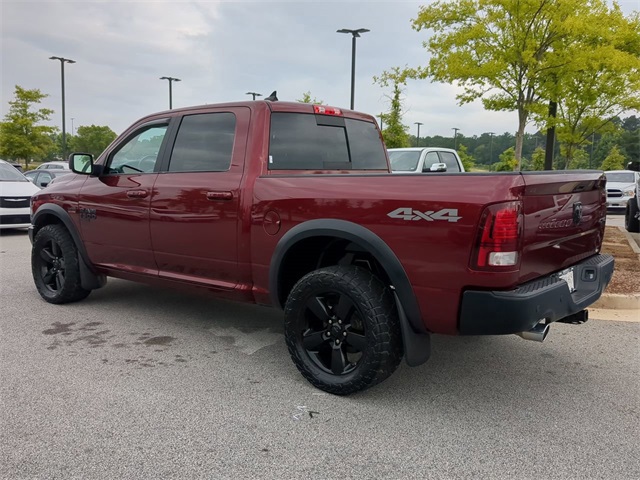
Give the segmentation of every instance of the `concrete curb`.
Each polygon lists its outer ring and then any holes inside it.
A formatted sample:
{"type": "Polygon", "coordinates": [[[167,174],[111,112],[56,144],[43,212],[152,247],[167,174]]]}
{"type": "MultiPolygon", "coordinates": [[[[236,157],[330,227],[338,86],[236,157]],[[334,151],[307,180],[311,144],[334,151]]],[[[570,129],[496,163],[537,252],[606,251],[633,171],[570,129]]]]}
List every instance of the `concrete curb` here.
{"type": "Polygon", "coordinates": [[[618,227],[620,231],[624,234],[630,246],[634,252],[638,256],[639,262],[640,260],[640,248],[629,232],[623,227],[618,227]]]}
{"type": "Polygon", "coordinates": [[[624,294],[610,294],[604,293],[599,300],[588,308],[605,309],[613,309],[636,310],[640,313],[640,293],[630,294],[622,295],[624,294]]]}

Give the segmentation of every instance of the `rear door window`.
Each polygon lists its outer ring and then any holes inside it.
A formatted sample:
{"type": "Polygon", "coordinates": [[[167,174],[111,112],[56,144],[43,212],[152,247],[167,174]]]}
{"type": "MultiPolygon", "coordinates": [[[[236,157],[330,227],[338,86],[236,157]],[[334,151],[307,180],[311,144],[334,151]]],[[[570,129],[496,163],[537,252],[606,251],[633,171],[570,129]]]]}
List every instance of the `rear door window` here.
{"type": "Polygon", "coordinates": [[[378,132],[373,123],[333,116],[276,112],[271,115],[269,170],[341,170],[346,169],[365,170],[376,169],[387,170],[387,162],[382,141],[378,132]]]}
{"type": "Polygon", "coordinates": [[[236,116],[230,112],[220,112],[185,116],[182,121],[176,137],[168,169],[169,172],[198,172],[202,171],[215,172],[228,171],[231,165],[236,124],[236,116]]]}
{"type": "Polygon", "coordinates": [[[444,151],[440,151],[439,153],[442,163],[445,163],[447,167],[447,172],[461,172],[457,159],[453,153],[444,151]]]}

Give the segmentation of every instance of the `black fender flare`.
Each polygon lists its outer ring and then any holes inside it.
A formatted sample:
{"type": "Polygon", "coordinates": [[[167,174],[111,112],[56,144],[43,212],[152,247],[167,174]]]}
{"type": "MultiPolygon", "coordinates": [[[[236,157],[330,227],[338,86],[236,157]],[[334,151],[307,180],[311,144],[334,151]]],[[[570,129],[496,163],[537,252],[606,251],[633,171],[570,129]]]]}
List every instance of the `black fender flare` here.
{"type": "Polygon", "coordinates": [[[78,252],[79,267],[82,287],[88,290],[100,288],[106,284],[106,276],[98,272],[90,261],[80,235],[68,212],[58,205],[50,203],[46,203],[39,207],[31,219],[32,224],[29,229],[29,236],[32,244],[39,229],[38,220],[47,215],[51,215],[60,220],[70,234],[78,252]]]}
{"type": "Polygon", "coordinates": [[[407,275],[400,261],[388,245],[377,235],[370,230],[353,222],[337,219],[315,219],[297,225],[284,234],[277,244],[270,263],[269,280],[269,287],[272,304],[276,306],[283,307],[280,297],[281,266],[286,255],[291,248],[300,241],[309,238],[319,236],[328,236],[343,239],[360,245],[373,255],[388,275],[392,285],[400,318],[405,351],[405,357],[408,364],[412,366],[422,364],[429,358],[430,350],[430,337],[423,323],[418,303],[407,275]]]}

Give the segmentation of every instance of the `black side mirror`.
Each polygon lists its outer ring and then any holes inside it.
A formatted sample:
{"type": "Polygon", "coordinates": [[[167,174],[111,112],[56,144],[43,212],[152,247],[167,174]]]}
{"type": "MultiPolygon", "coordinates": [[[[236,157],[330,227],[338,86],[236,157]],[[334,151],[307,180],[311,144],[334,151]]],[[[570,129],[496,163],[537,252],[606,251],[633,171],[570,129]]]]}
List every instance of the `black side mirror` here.
{"type": "Polygon", "coordinates": [[[627,170],[635,171],[636,172],[640,172],[640,161],[636,161],[632,162],[629,162],[627,165],[627,170]]]}
{"type": "Polygon", "coordinates": [[[93,170],[93,158],[91,154],[85,153],[72,153],[69,157],[69,167],[74,173],[87,175],[91,175],[93,170]]]}

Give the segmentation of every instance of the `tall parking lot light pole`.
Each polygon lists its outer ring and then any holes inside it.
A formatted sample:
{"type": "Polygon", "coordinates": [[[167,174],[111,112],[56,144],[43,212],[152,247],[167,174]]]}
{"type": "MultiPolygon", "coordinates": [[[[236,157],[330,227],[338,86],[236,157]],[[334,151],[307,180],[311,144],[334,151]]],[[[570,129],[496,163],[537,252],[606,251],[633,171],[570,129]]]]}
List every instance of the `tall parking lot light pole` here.
{"type": "Polygon", "coordinates": [[[255,100],[256,100],[256,97],[263,96],[262,94],[254,92],[247,92],[246,95],[252,95],[252,99],[255,100]]]}
{"type": "Polygon", "coordinates": [[[420,126],[424,124],[420,122],[415,122],[413,123],[417,125],[417,132],[416,143],[416,147],[419,147],[420,139],[420,126]]]}
{"type": "Polygon", "coordinates": [[[454,130],[454,150],[458,149],[457,148],[457,134],[460,129],[456,127],[453,127],[452,130],[454,130]]]}
{"type": "Polygon", "coordinates": [[[355,76],[355,67],[356,45],[356,38],[360,37],[360,34],[365,33],[371,31],[367,29],[361,28],[356,30],[344,29],[337,30],[337,34],[338,33],[352,34],[352,54],[351,77],[351,94],[350,109],[353,110],[354,108],[355,76]]]}
{"type": "Polygon", "coordinates": [[[172,82],[180,82],[181,80],[182,79],[171,77],[164,76],[159,78],[162,80],[168,80],[169,84],[169,108],[171,111],[172,107],[172,82]]]}
{"type": "Polygon", "coordinates": [[[64,64],[67,63],[71,64],[76,63],[74,60],[56,56],[52,56],[48,59],[60,61],[61,67],[61,78],[62,100],[62,150],[63,160],[66,160],[67,155],[66,150],[66,134],[65,111],[65,81],[64,64]]]}
{"type": "Polygon", "coordinates": [[[491,172],[493,161],[492,161],[493,141],[493,136],[496,134],[493,132],[488,132],[488,133],[490,136],[490,148],[489,165],[489,169],[491,172]]]}

